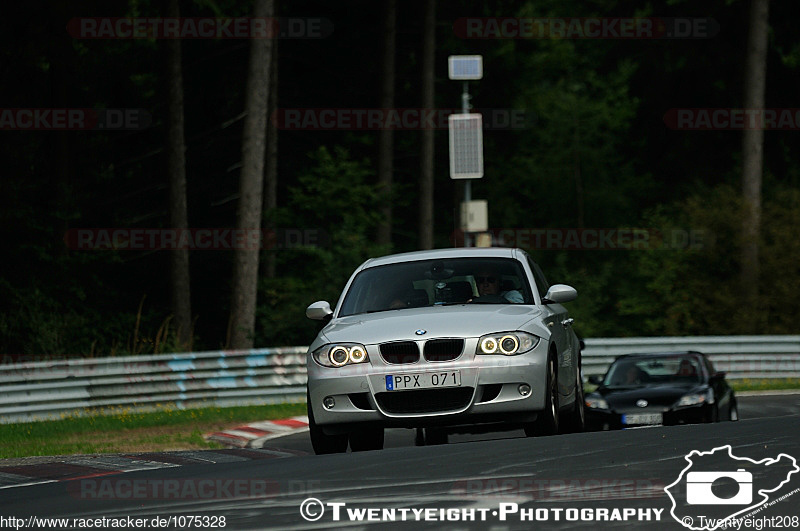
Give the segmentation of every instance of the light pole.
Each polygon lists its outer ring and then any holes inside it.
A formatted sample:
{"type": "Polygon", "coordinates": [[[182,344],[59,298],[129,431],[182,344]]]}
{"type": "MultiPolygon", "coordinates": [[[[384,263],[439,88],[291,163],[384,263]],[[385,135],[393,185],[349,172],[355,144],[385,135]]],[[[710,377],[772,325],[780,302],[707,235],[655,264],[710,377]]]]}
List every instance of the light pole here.
{"type": "Polygon", "coordinates": [[[482,79],[482,56],[477,55],[469,56],[449,56],[448,61],[448,74],[450,79],[463,81],[462,104],[462,114],[449,116],[450,178],[464,180],[464,200],[461,206],[461,227],[464,233],[464,247],[470,247],[470,232],[486,230],[486,201],[473,202],[471,195],[471,179],[483,177],[482,116],[478,113],[470,114],[468,81],[482,79]]]}

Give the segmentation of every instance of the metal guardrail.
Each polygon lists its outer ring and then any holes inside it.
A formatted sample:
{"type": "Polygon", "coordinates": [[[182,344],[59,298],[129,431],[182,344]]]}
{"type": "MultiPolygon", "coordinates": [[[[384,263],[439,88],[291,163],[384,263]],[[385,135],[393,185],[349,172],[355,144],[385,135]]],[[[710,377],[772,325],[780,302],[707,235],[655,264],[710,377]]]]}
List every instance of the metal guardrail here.
{"type": "Polygon", "coordinates": [[[306,378],[306,346],[238,351],[225,351],[23,363],[0,366],[0,424],[58,418],[63,414],[81,414],[88,410],[107,413],[116,410],[146,411],[168,406],[184,409],[193,407],[251,405],[304,401],[306,378]]]}
{"type": "MultiPolygon", "coordinates": [[[[192,407],[250,405],[304,401],[306,377],[305,358],[307,347],[286,347],[241,351],[225,351],[23,363],[0,365],[0,424],[58,418],[63,414],[83,414],[88,410],[95,412],[111,412],[116,410],[145,411],[167,406],[183,409],[192,407]]],[[[729,379],[752,378],[800,378],[800,336],[707,336],[703,337],[606,338],[587,339],[583,357],[583,376],[603,373],[616,356],[627,353],[696,350],[708,354],[718,370],[727,371],[729,379]]]]}
{"type": "Polygon", "coordinates": [[[800,377],[800,335],[786,335],[784,336],[704,336],[682,337],[626,338],[598,338],[585,340],[586,347],[583,351],[583,372],[585,377],[595,374],[604,374],[610,363],[619,355],[634,353],[663,352],[693,350],[707,354],[717,370],[728,372],[726,379],[740,379],[751,378],[764,379],[800,377]]]}

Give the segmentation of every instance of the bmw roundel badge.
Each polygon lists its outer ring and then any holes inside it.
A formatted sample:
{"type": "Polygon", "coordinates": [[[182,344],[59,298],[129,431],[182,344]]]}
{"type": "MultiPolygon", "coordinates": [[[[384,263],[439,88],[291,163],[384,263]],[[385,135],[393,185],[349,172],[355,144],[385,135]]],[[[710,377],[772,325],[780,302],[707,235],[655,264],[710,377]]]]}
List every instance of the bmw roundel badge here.
{"type": "Polygon", "coordinates": [[[415,332],[416,335],[422,335],[426,334],[427,331],[423,329],[417,329],[415,332]]]}

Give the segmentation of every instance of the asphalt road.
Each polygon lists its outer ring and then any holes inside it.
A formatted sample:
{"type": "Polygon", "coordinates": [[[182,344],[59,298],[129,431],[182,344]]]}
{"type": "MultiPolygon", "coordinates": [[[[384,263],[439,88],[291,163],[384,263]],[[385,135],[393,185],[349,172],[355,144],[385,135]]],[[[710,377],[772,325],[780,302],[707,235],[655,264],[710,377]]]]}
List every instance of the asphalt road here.
{"type": "MultiPolygon", "coordinates": [[[[784,416],[800,416],[800,391],[789,394],[764,395],[766,394],[750,395],[746,394],[738,395],[740,419],[751,419],[784,416]]],[[[450,443],[456,443],[526,437],[521,429],[509,431],[480,434],[450,434],[449,439],[450,443]]],[[[309,438],[306,430],[298,433],[272,441],[267,441],[266,445],[272,447],[278,446],[285,449],[313,453],[309,438]]],[[[414,445],[415,430],[395,429],[385,431],[385,448],[400,448],[414,445]]]]}
{"type": "MultiPolygon", "coordinates": [[[[205,528],[214,523],[226,529],[293,529],[347,527],[387,527],[463,529],[594,529],[650,528],[685,529],[670,514],[674,504],[663,489],[680,478],[689,464],[685,456],[694,450],[705,452],[730,444],[735,460],[720,451],[706,458],[704,470],[732,472],[742,468],[752,475],[753,494],[735,509],[744,509],[761,500],[760,493],[769,484],[769,502],[789,493],[789,498],[764,508],[753,517],[770,518],[788,528],[799,528],[800,500],[800,473],[793,473],[795,457],[800,458],[800,395],[740,397],[740,422],[574,434],[527,439],[514,432],[483,435],[482,440],[456,435],[447,446],[415,447],[411,430],[391,430],[383,451],[320,456],[302,454],[311,449],[305,432],[270,441],[269,445],[293,451],[284,458],[220,459],[219,452],[207,452],[209,464],[196,461],[182,466],[10,488],[0,491],[0,527],[14,527],[7,518],[51,517],[80,518],[141,518],[153,529],[154,518],[180,517],[162,528],[205,528]],[[300,517],[301,504],[312,497],[326,505],[319,520],[312,522],[300,517]],[[374,509],[374,513],[364,513],[361,521],[351,521],[348,511],[374,509]],[[777,459],[771,466],[756,461],[777,459]],[[397,522],[379,521],[393,515],[397,522]],[[372,514],[375,522],[362,521],[372,514]]],[[[675,491],[677,517],[691,517],[697,529],[712,516],[728,516],[733,506],[687,504],[691,494],[684,480],[675,491]]],[[[731,499],[730,484],[707,485],[717,501],[731,499]]],[[[315,501],[304,506],[308,516],[320,513],[315,501]]],[[[69,521],[73,528],[85,527],[86,521],[69,521]]],[[[735,486],[737,500],[748,485],[735,486]]],[[[89,522],[110,527],[111,521],[89,522]]]]}

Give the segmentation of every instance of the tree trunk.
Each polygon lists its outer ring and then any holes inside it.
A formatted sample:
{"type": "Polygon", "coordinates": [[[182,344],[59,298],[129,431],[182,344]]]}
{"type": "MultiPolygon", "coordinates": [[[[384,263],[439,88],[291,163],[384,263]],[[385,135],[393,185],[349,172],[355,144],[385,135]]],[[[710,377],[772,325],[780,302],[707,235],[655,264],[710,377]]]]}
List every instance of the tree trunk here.
{"type": "MultiPolygon", "coordinates": [[[[264,162],[266,139],[266,129],[272,38],[256,38],[251,40],[251,46],[245,97],[245,109],[246,115],[243,126],[242,155],[237,222],[238,233],[246,236],[247,243],[238,247],[234,252],[233,288],[231,305],[230,336],[230,347],[234,349],[253,348],[260,246],[255,243],[260,240],[253,237],[261,230],[264,178],[264,162]]],[[[255,18],[272,17],[274,5],[272,0],[255,0],[255,18]]]]}
{"type": "MultiPolygon", "coordinates": [[[[419,211],[419,249],[433,249],[434,204],[433,195],[434,169],[434,129],[422,129],[421,150],[421,165],[419,186],[420,190],[419,211]]],[[[425,7],[423,33],[422,68],[422,106],[423,112],[431,112],[434,106],[435,54],[435,22],[436,0],[426,0],[425,7]]]]}
{"type": "MultiPolygon", "coordinates": [[[[381,209],[383,220],[378,227],[377,240],[378,244],[391,244],[392,222],[392,201],[393,159],[393,129],[382,129],[379,131],[378,176],[379,188],[382,194],[383,205],[381,209]]],[[[387,0],[385,4],[384,19],[383,67],[381,106],[385,114],[394,107],[395,55],[396,27],[396,0],[387,0]]]]}
{"type": "MultiPolygon", "coordinates": [[[[170,227],[175,230],[188,229],[187,185],[186,180],[183,92],[181,43],[180,39],[168,39],[163,42],[165,47],[168,120],[166,146],[169,187],[169,213],[170,227]]],[[[178,344],[180,350],[191,350],[193,333],[192,326],[189,257],[189,249],[175,249],[170,254],[171,305],[178,344]]],[[[180,17],[180,13],[178,0],[165,0],[166,17],[180,17]]]]}
{"type": "MultiPolygon", "coordinates": [[[[59,241],[69,230],[69,218],[52,214],[59,212],[76,210],[72,188],[72,172],[73,148],[75,135],[74,131],[53,131],[50,136],[53,144],[47,147],[52,150],[53,157],[51,169],[47,172],[43,196],[54,224],[53,231],[55,238],[53,246],[62,257],[68,253],[66,247],[58,245],[59,241]]],[[[62,108],[71,106],[69,89],[70,85],[69,74],[75,66],[72,48],[68,37],[57,27],[50,27],[48,31],[47,50],[49,67],[48,71],[51,97],[50,104],[53,108],[62,108]]],[[[66,6],[60,6],[57,13],[53,14],[50,24],[54,26],[61,16],[66,16],[66,6]]]]}
{"type": "MultiPolygon", "coordinates": [[[[743,293],[746,301],[753,305],[757,299],[760,269],[759,262],[759,245],[761,218],[761,186],[763,170],[763,124],[759,122],[754,128],[746,128],[743,133],[742,148],[743,171],[742,184],[744,215],[742,223],[741,278],[743,293]]],[[[744,109],[763,109],[765,105],[766,55],[768,42],[768,20],[769,0],[751,0],[750,23],[745,63],[744,96],[744,109]]]]}
{"type": "MultiPolygon", "coordinates": [[[[268,114],[270,118],[267,125],[266,185],[265,198],[265,209],[270,217],[266,228],[268,233],[274,235],[276,230],[275,213],[277,206],[277,189],[278,131],[274,118],[277,109],[278,87],[278,40],[273,42],[269,93],[268,114]]],[[[276,274],[276,249],[268,249],[266,256],[266,276],[273,279],[276,274]]]]}

